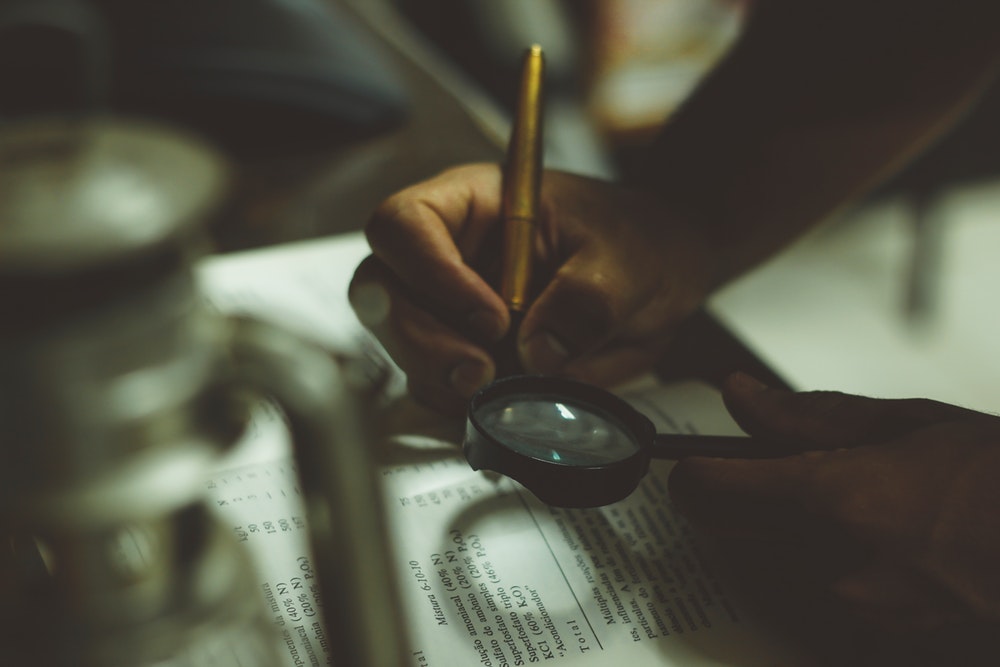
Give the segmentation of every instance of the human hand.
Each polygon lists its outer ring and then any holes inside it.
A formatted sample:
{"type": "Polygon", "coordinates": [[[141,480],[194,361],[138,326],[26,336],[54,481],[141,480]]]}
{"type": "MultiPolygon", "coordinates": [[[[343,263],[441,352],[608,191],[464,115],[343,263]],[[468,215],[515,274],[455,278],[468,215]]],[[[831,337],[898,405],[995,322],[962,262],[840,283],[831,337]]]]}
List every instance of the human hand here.
{"type": "Polygon", "coordinates": [[[1000,476],[1000,418],[925,399],[879,400],[830,392],[795,393],[767,388],[741,373],[727,379],[722,396],[734,417],[749,434],[782,441],[813,451],[773,460],[729,460],[694,458],[678,462],[670,476],[671,495],[679,510],[703,531],[720,537],[791,541],[807,545],[808,566],[817,569],[839,607],[847,609],[868,628],[897,633],[917,633],[1000,621],[1000,476]]]}
{"type": "MultiPolygon", "coordinates": [[[[546,171],[543,177],[534,272],[537,295],[526,313],[516,338],[521,361],[528,372],[559,374],[602,385],[612,384],[647,369],[662,353],[672,328],[699,305],[714,282],[714,259],[705,241],[652,195],[564,172],[546,171]]],[[[358,267],[350,288],[350,299],[361,321],[373,331],[399,366],[407,373],[410,391],[418,400],[440,410],[459,413],[475,390],[492,379],[496,368],[489,351],[511,325],[508,310],[494,288],[499,268],[501,171],[497,165],[481,164],[456,168],[395,194],[380,205],[365,229],[373,254],[358,267]]]]}

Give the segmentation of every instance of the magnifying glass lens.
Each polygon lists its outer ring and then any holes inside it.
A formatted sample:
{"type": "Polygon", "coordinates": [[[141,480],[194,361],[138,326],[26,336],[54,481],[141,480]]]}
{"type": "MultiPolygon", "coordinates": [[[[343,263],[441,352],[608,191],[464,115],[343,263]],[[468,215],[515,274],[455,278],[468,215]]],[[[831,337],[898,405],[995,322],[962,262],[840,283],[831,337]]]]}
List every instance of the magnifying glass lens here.
{"type": "Polygon", "coordinates": [[[474,409],[474,415],[483,430],[499,443],[514,451],[536,459],[569,466],[598,466],[623,460],[639,451],[640,443],[612,414],[595,405],[550,394],[535,393],[505,395],[483,403],[474,409]]]}

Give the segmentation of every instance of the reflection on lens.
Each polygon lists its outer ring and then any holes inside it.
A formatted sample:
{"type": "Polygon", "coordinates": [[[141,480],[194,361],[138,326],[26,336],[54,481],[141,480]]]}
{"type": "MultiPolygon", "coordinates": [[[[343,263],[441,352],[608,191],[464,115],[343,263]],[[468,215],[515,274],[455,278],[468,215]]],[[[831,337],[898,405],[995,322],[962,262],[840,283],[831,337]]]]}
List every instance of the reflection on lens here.
{"type": "Polygon", "coordinates": [[[476,409],[475,415],[483,429],[493,438],[510,449],[535,458],[571,466],[594,466],[619,461],[639,451],[639,444],[614,416],[599,407],[549,394],[530,394],[526,393],[501,397],[484,403],[476,409]]]}

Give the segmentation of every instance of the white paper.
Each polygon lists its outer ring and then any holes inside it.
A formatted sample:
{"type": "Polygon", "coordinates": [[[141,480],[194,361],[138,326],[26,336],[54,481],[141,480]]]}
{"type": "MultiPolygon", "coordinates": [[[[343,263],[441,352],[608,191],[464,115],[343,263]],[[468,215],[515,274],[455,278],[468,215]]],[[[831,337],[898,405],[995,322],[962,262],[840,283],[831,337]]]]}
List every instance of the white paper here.
{"type": "MultiPolygon", "coordinates": [[[[396,570],[412,646],[412,665],[440,667],[496,667],[542,663],[578,667],[626,662],[632,667],[805,664],[749,613],[708,545],[695,539],[685,521],[673,512],[667,493],[668,463],[656,462],[638,490],[624,502],[594,510],[549,509],[516,483],[489,473],[472,471],[462,457],[454,424],[436,424],[424,414],[407,430],[405,401],[385,418],[387,432],[376,447],[389,460],[380,470],[396,570]]],[[[277,412],[263,407],[247,439],[206,484],[209,500],[223,521],[249,549],[260,573],[259,588],[281,632],[289,666],[330,664],[325,647],[344,638],[325,636],[320,620],[304,513],[287,435],[277,412]]],[[[361,235],[349,236],[214,259],[201,268],[205,294],[221,311],[257,314],[340,351],[370,343],[346,302],[347,285],[355,266],[368,252],[361,235]]],[[[666,432],[738,434],[714,390],[696,382],[665,386],[648,378],[620,392],[666,432]]]]}

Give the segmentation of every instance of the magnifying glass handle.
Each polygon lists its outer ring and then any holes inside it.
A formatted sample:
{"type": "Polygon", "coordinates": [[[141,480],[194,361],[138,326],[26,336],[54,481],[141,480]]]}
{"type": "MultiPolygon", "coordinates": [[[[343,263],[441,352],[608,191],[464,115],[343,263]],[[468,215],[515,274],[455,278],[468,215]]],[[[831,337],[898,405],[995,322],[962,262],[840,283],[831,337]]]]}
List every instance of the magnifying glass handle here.
{"type": "Polygon", "coordinates": [[[653,458],[673,460],[694,456],[721,458],[743,458],[750,459],[779,458],[800,453],[800,451],[785,444],[758,438],[743,436],[725,436],[678,434],[657,434],[654,439],[651,454],[653,458]]]}

